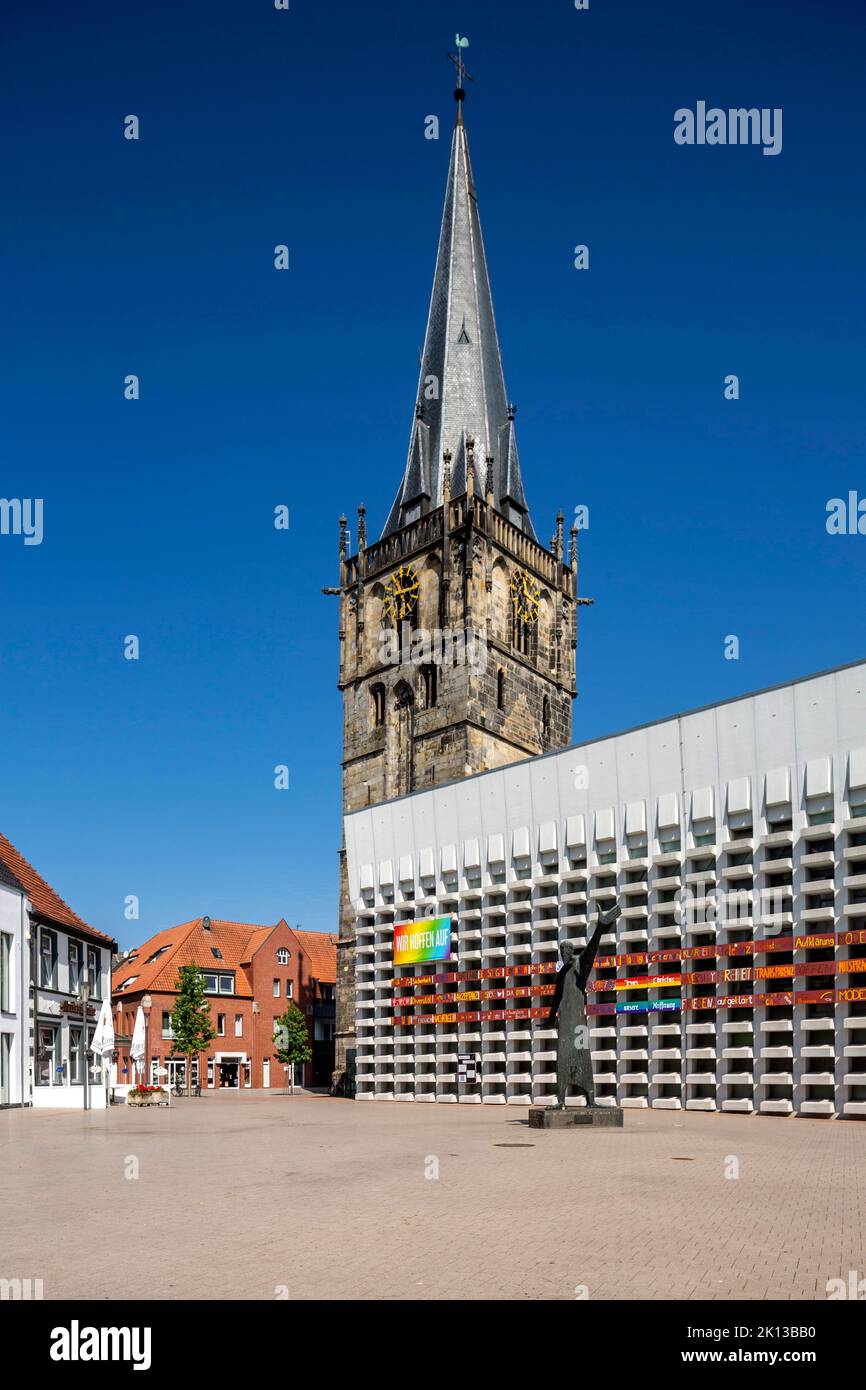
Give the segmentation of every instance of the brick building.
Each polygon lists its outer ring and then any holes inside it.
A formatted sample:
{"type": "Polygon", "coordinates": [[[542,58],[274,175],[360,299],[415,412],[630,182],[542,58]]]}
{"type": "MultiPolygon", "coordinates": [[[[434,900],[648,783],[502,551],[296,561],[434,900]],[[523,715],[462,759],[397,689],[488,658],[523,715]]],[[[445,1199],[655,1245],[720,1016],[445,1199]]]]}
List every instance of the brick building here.
{"type": "Polygon", "coordinates": [[[130,1081],[134,1075],[128,1049],[138,1006],[148,997],[146,1061],[149,1079],[155,1081],[165,1067],[172,1083],[186,1084],[186,1060],[169,1056],[173,1038],[170,1017],[177,995],[175,987],[181,965],[196,964],[205,974],[213,1024],[218,1033],[200,1059],[193,1060],[193,1083],[206,1088],[234,1087],[281,1088],[287,1084],[286,1070],[276,1057],[273,1040],[275,1021],[293,1001],[306,1016],[314,1060],[297,1070],[295,1081],[304,1085],[328,1085],[333,1064],[334,1042],[336,938],[326,934],[292,929],[283,919],[272,927],[202,918],[165,930],[123,956],[114,967],[112,995],[118,1050],[118,1082],[130,1081]]]}

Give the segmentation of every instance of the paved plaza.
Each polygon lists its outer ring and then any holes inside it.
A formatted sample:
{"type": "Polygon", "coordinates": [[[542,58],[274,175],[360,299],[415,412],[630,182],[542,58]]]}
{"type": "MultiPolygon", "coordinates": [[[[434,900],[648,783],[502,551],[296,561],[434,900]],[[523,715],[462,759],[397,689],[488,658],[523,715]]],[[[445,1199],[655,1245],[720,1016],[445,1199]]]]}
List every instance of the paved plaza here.
{"type": "Polygon", "coordinates": [[[524,1109],[355,1103],[324,1096],[218,1092],[157,1109],[114,1107],[107,1112],[0,1111],[3,1224],[0,1278],[42,1278],[45,1299],[275,1299],[575,1299],[584,1287],[591,1299],[825,1299],[828,1279],[866,1274],[866,1124],[631,1110],[622,1130],[529,1131],[524,1109]]]}

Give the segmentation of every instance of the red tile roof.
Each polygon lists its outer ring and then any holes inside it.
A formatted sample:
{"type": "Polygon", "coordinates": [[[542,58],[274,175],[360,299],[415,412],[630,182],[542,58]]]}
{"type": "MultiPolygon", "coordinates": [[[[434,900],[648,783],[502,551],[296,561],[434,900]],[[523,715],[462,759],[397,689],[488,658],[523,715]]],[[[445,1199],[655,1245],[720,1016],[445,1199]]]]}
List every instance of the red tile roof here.
{"type": "MultiPolygon", "coordinates": [[[[135,976],[128,992],[136,993],[148,990],[174,992],[179,966],[195,963],[203,970],[233,970],[236,977],[235,995],[252,995],[252,983],[247,970],[257,952],[282,922],[268,926],[212,919],[209,932],[203,926],[203,919],[199,918],[159,933],[131,952],[113,971],[112,994],[117,995],[123,982],[135,976]],[[214,945],[220,950],[222,959],[214,957],[211,949],[214,945]],[[149,959],[159,951],[156,961],[149,959]]],[[[309,961],[309,974],[325,982],[336,982],[336,935],[288,929],[309,961]]]]}
{"type": "Polygon", "coordinates": [[[276,928],[272,927],[261,927],[254,930],[250,936],[246,946],[242,960],[242,965],[252,964],[252,960],[256,953],[276,928]]]}
{"type": "Polygon", "coordinates": [[[89,926],[74,912],[5,836],[0,833],[0,860],[19,882],[37,913],[58,925],[79,930],[112,946],[116,946],[116,942],[109,936],[89,926]]]}
{"type": "Polygon", "coordinates": [[[256,925],[211,919],[210,930],[204,929],[202,917],[158,933],[136,949],[114,970],[112,987],[115,994],[123,981],[135,975],[134,986],[130,986],[135,992],[147,990],[174,991],[180,965],[196,964],[203,970],[232,970],[236,975],[235,993],[240,996],[252,994],[251,984],[242,962],[249,959],[245,948],[252,935],[261,931],[272,932],[274,927],[264,929],[256,925]],[[212,947],[220,949],[221,959],[213,956],[212,947]],[[150,960],[159,951],[158,959],[150,960]]]}
{"type": "Polygon", "coordinates": [[[296,929],[290,929],[311,962],[310,972],[311,976],[325,983],[336,983],[336,946],[338,939],[337,935],[296,929]]]}

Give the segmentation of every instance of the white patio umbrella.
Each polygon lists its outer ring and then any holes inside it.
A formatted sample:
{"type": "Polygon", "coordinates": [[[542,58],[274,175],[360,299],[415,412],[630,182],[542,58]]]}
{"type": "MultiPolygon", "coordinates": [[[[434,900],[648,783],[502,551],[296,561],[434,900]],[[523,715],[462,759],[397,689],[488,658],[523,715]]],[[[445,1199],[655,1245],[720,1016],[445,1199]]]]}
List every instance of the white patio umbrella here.
{"type": "Polygon", "coordinates": [[[109,999],[104,999],[101,1009],[94,1035],[89,1048],[93,1053],[102,1057],[114,1050],[115,1038],[111,1007],[109,999]]]}
{"type": "MultiPolygon", "coordinates": [[[[102,1060],[104,1070],[106,1057],[110,1057],[115,1045],[115,1038],[110,1000],[106,999],[103,1001],[98,1021],[90,1047],[91,1052],[102,1060]]],[[[106,1074],[105,1080],[106,1088],[106,1101],[108,1101],[108,1079],[106,1074]]]]}
{"type": "Polygon", "coordinates": [[[140,1004],[137,1010],[130,1049],[130,1054],[136,1069],[140,1073],[143,1069],[146,1047],[146,1030],[144,1014],[140,1004]]]}

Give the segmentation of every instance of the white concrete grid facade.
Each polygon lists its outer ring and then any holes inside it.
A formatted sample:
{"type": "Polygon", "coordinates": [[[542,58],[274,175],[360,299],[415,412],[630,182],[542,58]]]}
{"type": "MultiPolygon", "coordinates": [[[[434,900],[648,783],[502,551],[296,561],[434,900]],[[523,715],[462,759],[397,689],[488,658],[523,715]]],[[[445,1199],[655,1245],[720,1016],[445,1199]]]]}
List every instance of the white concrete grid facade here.
{"type": "Polygon", "coordinates": [[[846,1118],[866,1116],[866,663],[858,663],[355,812],[345,818],[349,890],[357,909],[357,1098],[524,1105],[554,1100],[556,1034],[541,1017],[484,1021],[492,1010],[547,1007],[547,996],[449,1002],[455,992],[552,983],[561,940],[583,944],[596,907],[617,895],[623,910],[615,932],[603,938],[594,978],[609,987],[589,997],[612,1010],[625,1001],[635,1011],[595,1013],[589,1018],[598,1103],[846,1118]],[[393,969],[394,923],[451,915],[453,960],[393,969]],[[530,966],[540,973],[466,982],[393,986],[393,979],[530,966]],[[458,1015],[454,1023],[393,1026],[394,1016],[458,1015]],[[458,1081],[458,1054],[478,1059],[478,1082],[458,1081]],[[432,997],[433,1003],[393,1006],[393,999],[432,997]],[[668,1009],[641,1011],[641,1004],[666,999],[668,1009]],[[652,979],[681,975],[681,983],[653,986],[652,979]]]}

